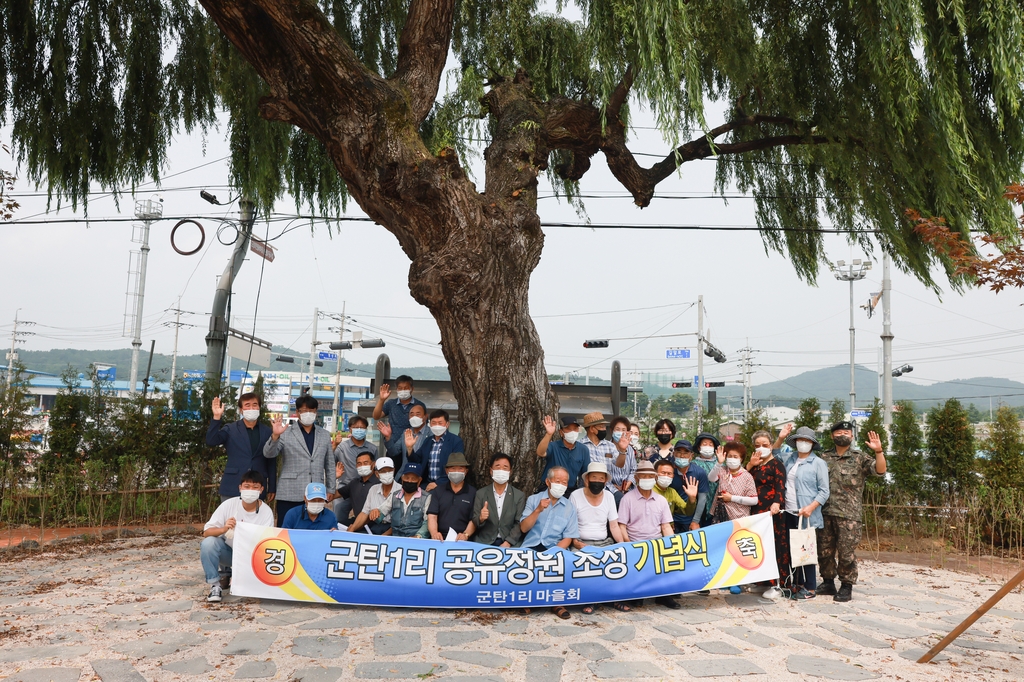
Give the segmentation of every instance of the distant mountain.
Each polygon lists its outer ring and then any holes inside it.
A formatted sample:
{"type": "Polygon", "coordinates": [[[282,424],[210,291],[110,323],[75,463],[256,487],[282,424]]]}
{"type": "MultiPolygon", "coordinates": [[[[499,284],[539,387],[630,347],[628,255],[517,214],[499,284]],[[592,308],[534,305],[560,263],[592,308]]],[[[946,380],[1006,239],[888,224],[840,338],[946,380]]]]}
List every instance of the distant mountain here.
{"type": "MultiPolygon", "coordinates": [[[[90,364],[115,365],[118,369],[118,378],[127,379],[131,364],[131,349],[109,350],[54,349],[46,351],[19,350],[20,361],[27,369],[59,375],[70,365],[81,373],[86,373],[90,364]]],[[[408,374],[418,379],[443,380],[450,378],[446,367],[392,367],[391,375],[408,374]]],[[[172,361],[171,354],[154,353],[152,374],[159,379],[169,378],[172,361]]],[[[205,370],[205,355],[179,355],[176,366],[179,376],[183,370],[205,370]]],[[[356,364],[343,357],[343,369],[351,368],[356,376],[373,376],[376,364],[356,364]]],[[[253,367],[249,371],[265,369],[272,371],[298,371],[299,364],[275,362],[269,368],[253,367]]],[[[273,354],[308,359],[308,354],[281,346],[273,346],[273,354]]],[[[144,350],[140,355],[140,376],[144,373],[148,359],[148,351],[144,350]]],[[[335,367],[333,362],[328,361],[318,371],[333,372],[335,367]]],[[[231,365],[234,370],[241,369],[240,361],[232,358],[231,365]]],[[[375,360],[377,355],[370,355],[375,360]]]]}

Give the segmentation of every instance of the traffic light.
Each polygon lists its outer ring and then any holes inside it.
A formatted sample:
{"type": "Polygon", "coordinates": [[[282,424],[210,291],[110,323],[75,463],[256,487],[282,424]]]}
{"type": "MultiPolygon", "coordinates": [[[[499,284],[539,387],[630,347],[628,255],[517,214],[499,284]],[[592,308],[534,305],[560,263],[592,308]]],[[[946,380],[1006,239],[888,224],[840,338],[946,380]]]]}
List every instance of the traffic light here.
{"type": "Polygon", "coordinates": [[[705,382],[705,388],[720,387],[725,387],[725,381],[716,381],[714,382],[705,382]]]}
{"type": "Polygon", "coordinates": [[[605,339],[606,340],[588,340],[583,343],[583,348],[605,348],[609,347],[609,341],[605,339]]]}
{"type": "Polygon", "coordinates": [[[328,345],[331,350],[347,350],[363,348],[382,348],[386,345],[383,339],[377,338],[365,338],[355,341],[347,341],[333,342],[328,345]]]}
{"type": "Polygon", "coordinates": [[[706,356],[712,358],[719,363],[725,363],[727,359],[724,353],[708,342],[703,352],[706,356]]]}
{"type": "Polygon", "coordinates": [[[692,382],[672,382],[672,388],[688,388],[692,387],[692,382]]]}

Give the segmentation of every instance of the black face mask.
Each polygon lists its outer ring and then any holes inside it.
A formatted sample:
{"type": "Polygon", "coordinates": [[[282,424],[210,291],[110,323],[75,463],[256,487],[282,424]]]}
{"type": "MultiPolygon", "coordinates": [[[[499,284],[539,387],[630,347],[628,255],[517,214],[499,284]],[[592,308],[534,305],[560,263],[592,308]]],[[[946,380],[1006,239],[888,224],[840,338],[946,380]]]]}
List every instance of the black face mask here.
{"type": "Polygon", "coordinates": [[[402,487],[404,491],[409,494],[414,494],[419,487],[419,483],[415,482],[406,481],[402,481],[402,487]]]}
{"type": "Polygon", "coordinates": [[[657,436],[657,440],[662,444],[668,444],[672,438],[672,434],[659,433],[657,436]]]}
{"type": "Polygon", "coordinates": [[[852,438],[848,436],[834,436],[833,439],[834,444],[843,447],[849,446],[852,442],[852,438]]]}
{"type": "Polygon", "coordinates": [[[595,495],[599,494],[605,487],[605,483],[597,481],[589,481],[588,484],[588,488],[591,493],[595,495]]]}
{"type": "Polygon", "coordinates": [[[596,434],[598,440],[605,440],[608,432],[607,429],[599,429],[596,434]]]}

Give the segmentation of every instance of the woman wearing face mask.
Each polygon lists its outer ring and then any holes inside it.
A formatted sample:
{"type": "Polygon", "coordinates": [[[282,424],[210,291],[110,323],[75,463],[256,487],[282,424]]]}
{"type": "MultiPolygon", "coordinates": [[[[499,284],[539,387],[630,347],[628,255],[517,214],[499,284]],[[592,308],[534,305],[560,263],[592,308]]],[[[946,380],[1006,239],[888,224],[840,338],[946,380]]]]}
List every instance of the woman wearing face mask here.
{"type": "Polygon", "coordinates": [[[630,444],[630,423],[627,418],[620,416],[611,420],[609,429],[612,443],[616,446],[616,455],[606,459],[609,471],[609,480],[608,487],[612,489],[616,502],[635,484],[635,474],[637,466],[636,452],[630,444]]]}
{"type": "Polygon", "coordinates": [[[723,505],[729,520],[749,516],[752,508],[758,504],[758,492],[753,477],[742,466],[742,462],[746,455],[746,446],[737,442],[727,442],[721,450],[720,463],[709,473],[709,482],[718,480],[718,489],[710,512],[714,514],[719,505],[723,505]]]}
{"type": "MultiPolygon", "coordinates": [[[[796,452],[777,450],[772,453],[781,460],[787,471],[785,494],[785,504],[787,529],[797,528],[800,517],[808,517],[811,527],[818,529],[825,527],[820,507],[828,500],[830,492],[828,467],[825,461],[815,455],[814,451],[821,448],[813,430],[807,427],[800,427],[791,435],[792,424],[787,424],[781,431],[780,438],[788,436],[785,441],[796,452]]],[[[791,599],[809,599],[815,597],[816,577],[815,565],[796,567],[792,573],[794,587],[791,599]]]]}
{"type": "Polygon", "coordinates": [[[708,477],[708,504],[705,508],[703,516],[699,520],[701,526],[711,525],[713,521],[711,514],[711,503],[717,496],[718,482],[710,480],[710,472],[718,465],[719,461],[716,457],[720,444],[718,438],[707,432],[701,432],[696,438],[693,445],[693,451],[694,457],[691,464],[703,470],[708,477]]]}
{"type": "Polygon", "coordinates": [[[753,434],[752,442],[755,448],[748,463],[747,467],[753,478],[758,492],[758,503],[752,510],[751,514],[756,514],[768,512],[772,514],[776,559],[779,571],[779,580],[767,581],[761,585],[769,588],[761,595],[772,600],[777,599],[783,595],[777,584],[785,585],[789,583],[790,557],[789,535],[784,514],[786,471],[779,459],[773,455],[773,450],[781,447],[783,440],[782,436],[773,444],[769,431],[760,430],[753,434]]]}
{"type": "Polygon", "coordinates": [[[654,431],[657,443],[647,447],[644,452],[644,459],[654,462],[660,459],[673,459],[673,443],[676,433],[676,426],[672,420],[663,418],[655,424],[654,431]]]}
{"type": "Polygon", "coordinates": [[[305,505],[304,491],[308,483],[321,483],[326,485],[328,492],[327,503],[334,499],[336,487],[336,470],[330,435],[325,429],[315,424],[318,411],[318,401],[310,395],[306,394],[296,398],[296,409],[298,421],[286,426],[280,417],[272,422],[272,436],[264,448],[264,458],[278,458],[278,483],[276,508],[278,524],[282,523],[288,510],[305,505]]]}

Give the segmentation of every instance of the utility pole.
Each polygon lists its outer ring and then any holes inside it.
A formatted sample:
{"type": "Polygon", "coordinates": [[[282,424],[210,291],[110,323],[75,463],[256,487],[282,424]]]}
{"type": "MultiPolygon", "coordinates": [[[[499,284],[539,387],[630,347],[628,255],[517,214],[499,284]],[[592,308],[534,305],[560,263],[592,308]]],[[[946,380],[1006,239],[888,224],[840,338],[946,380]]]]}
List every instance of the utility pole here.
{"type": "Polygon", "coordinates": [[[850,285],[850,401],[851,420],[852,412],[855,408],[856,393],[855,386],[855,351],[854,290],[853,286],[854,282],[863,279],[871,268],[871,262],[854,259],[847,269],[842,269],[846,266],[846,262],[841,260],[831,267],[836,278],[841,281],[848,281],[850,285]]]}
{"type": "Polygon", "coordinates": [[[18,331],[19,325],[34,325],[35,323],[22,320],[19,320],[18,315],[21,309],[16,309],[13,328],[11,335],[11,348],[6,357],[7,364],[5,388],[9,388],[13,380],[13,373],[14,365],[18,360],[18,353],[16,345],[20,340],[18,336],[24,336],[31,335],[33,332],[18,331]]]}
{"type": "Polygon", "coordinates": [[[883,343],[883,383],[882,396],[884,408],[883,422],[888,431],[892,423],[893,396],[892,391],[893,386],[892,367],[892,342],[894,337],[891,330],[891,293],[890,260],[888,254],[883,252],[883,280],[882,293],[883,315],[883,332],[881,336],[883,343]]]}
{"type": "Polygon", "coordinates": [[[185,326],[190,327],[194,327],[195,325],[180,322],[181,315],[183,311],[180,308],[180,297],[179,295],[178,304],[174,311],[176,315],[175,323],[164,323],[175,328],[175,335],[172,359],[172,365],[170,379],[169,409],[174,410],[174,383],[176,376],[176,364],[177,360],[179,336],[180,328],[185,326]]]}
{"type": "MultiPolygon", "coordinates": [[[[338,355],[332,411],[332,418],[333,428],[332,433],[336,433],[339,430],[338,425],[338,419],[340,412],[340,389],[343,357],[344,353],[343,349],[339,349],[338,355]]],[[[340,320],[339,338],[339,342],[343,342],[344,338],[346,319],[346,310],[347,302],[343,302],[343,309],[340,320]]]]}
{"type": "Polygon", "coordinates": [[[152,222],[162,216],[162,198],[156,201],[148,199],[136,201],[135,206],[135,217],[143,221],[141,227],[137,224],[133,226],[133,233],[141,229],[141,236],[137,239],[133,236],[133,241],[140,243],[138,267],[132,309],[133,326],[132,347],[132,355],[128,388],[129,394],[134,393],[137,385],[139,366],[139,357],[142,343],[141,338],[148,259],[150,230],[152,222]]]}
{"type": "Polygon", "coordinates": [[[318,307],[314,309],[314,317],[312,327],[312,333],[309,360],[309,381],[308,385],[310,395],[312,395],[314,374],[313,375],[314,365],[316,358],[316,348],[318,343],[317,338],[317,328],[319,315],[319,311],[318,307]]]}
{"type": "Polygon", "coordinates": [[[243,196],[239,201],[240,220],[233,247],[232,254],[220,278],[216,289],[210,318],[209,331],[206,337],[207,346],[206,367],[206,379],[219,382],[224,365],[228,332],[228,320],[226,316],[234,279],[243,263],[250,244],[252,229],[255,219],[254,203],[243,196]]]}
{"type": "Polygon", "coordinates": [[[702,431],[703,425],[703,388],[704,380],[703,367],[704,347],[703,324],[703,296],[699,294],[697,303],[698,311],[697,355],[698,366],[697,387],[697,402],[696,406],[697,414],[697,429],[698,433],[702,431]]]}

